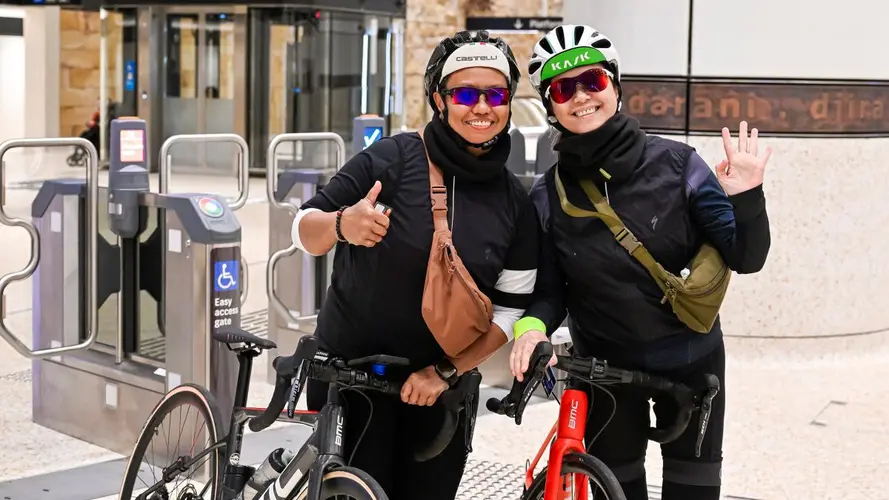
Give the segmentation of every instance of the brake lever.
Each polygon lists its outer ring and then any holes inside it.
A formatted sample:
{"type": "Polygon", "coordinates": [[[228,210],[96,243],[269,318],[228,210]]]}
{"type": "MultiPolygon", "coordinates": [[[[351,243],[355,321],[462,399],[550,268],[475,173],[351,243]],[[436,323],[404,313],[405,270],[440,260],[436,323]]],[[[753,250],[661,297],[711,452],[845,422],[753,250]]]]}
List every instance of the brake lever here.
{"type": "Polygon", "coordinates": [[[712,403],[719,391],[718,387],[710,386],[706,395],[702,399],[700,407],[700,414],[698,435],[697,436],[695,450],[695,456],[699,458],[701,454],[702,443],[706,433],[712,408],[712,403]]]}
{"type": "Polygon", "coordinates": [[[306,377],[306,371],[305,367],[306,363],[303,359],[299,364],[295,375],[293,379],[287,405],[287,415],[290,419],[294,418],[295,410],[302,387],[306,377]]]}

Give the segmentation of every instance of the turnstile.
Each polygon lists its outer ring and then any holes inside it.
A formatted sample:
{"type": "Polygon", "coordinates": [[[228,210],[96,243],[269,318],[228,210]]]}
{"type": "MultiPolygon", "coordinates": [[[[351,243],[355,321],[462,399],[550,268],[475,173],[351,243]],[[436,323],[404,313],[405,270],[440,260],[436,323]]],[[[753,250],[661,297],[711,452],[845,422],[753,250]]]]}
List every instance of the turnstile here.
{"type": "MultiPolygon", "coordinates": [[[[292,133],[277,135],[270,143],[267,155],[267,194],[269,201],[269,260],[267,266],[267,292],[269,303],[268,336],[277,346],[277,353],[271,353],[268,357],[270,364],[276,355],[289,355],[293,353],[300,337],[314,332],[316,317],[327,291],[332,265],[334,249],[327,256],[315,257],[298,251],[292,241],[291,228],[298,207],[325,185],[345,161],[345,143],[338,134],[326,133],[292,133]],[[322,143],[333,143],[336,151],[335,164],[328,168],[295,167],[279,172],[277,156],[279,147],[286,143],[296,143],[301,150],[305,143],[322,143]],[[288,286],[277,286],[284,282],[288,286]]],[[[317,164],[323,165],[327,154],[316,155],[317,164]]],[[[267,378],[270,383],[274,383],[274,370],[269,368],[267,378]]]]}
{"type": "MultiPolygon", "coordinates": [[[[0,198],[0,223],[25,227],[33,237],[32,258],[27,269],[0,278],[0,295],[11,281],[25,279],[33,273],[33,349],[29,349],[0,323],[0,334],[24,355],[33,358],[33,420],[39,424],[127,456],[153,407],[168,389],[187,382],[203,385],[216,395],[223,413],[230,411],[238,369],[235,355],[209,337],[213,330],[239,325],[242,289],[240,262],[241,227],[223,197],[207,194],[159,194],[148,192],[144,122],[132,119],[112,122],[112,147],[108,189],[98,189],[96,174],[98,155],[88,141],[67,139],[13,141],[0,145],[0,159],[11,148],[82,145],[90,154],[87,179],[45,181],[32,205],[32,223],[4,216],[0,198]],[[107,217],[99,218],[99,211],[107,209],[107,217]]],[[[168,186],[166,169],[161,169],[161,185],[168,186]]]]}

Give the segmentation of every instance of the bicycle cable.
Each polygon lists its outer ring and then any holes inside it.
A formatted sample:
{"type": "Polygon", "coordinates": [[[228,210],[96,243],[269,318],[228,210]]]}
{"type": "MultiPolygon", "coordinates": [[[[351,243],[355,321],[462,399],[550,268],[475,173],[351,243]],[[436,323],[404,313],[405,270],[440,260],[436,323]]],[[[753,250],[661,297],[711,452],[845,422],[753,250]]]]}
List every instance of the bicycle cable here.
{"type": "Polygon", "coordinates": [[[588,412],[587,418],[588,423],[593,410],[595,397],[594,392],[596,388],[600,389],[603,392],[611,399],[612,405],[611,413],[608,418],[599,430],[587,444],[586,449],[588,454],[592,445],[604,431],[610,423],[616,413],[616,399],[610,391],[603,386],[608,385],[616,385],[612,383],[595,383],[589,380],[585,380],[591,387],[590,395],[592,400],[588,412]]]}
{"type": "Polygon", "coordinates": [[[369,406],[369,412],[367,421],[355,444],[346,465],[351,465],[351,463],[359,446],[369,427],[373,417],[373,412],[374,406],[370,397],[359,389],[338,382],[338,384],[348,390],[354,391],[364,397],[369,406]]]}

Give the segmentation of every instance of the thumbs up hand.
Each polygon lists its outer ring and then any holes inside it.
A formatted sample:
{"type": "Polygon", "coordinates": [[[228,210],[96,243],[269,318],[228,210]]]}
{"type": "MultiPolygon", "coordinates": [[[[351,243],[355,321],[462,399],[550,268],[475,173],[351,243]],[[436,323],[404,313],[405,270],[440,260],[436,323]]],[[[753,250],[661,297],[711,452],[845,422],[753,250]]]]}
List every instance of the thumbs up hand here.
{"type": "Polygon", "coordinates": [[[340,230],[344,238],[351,244],[368,247],[372,247],[379,243],[386,234],[389,227],[389,218],[375,209],[376,200],[382,188],[381,183],[377,180],[365,197],[354,205],[344,210],[342,216],[340,224],[340,230]]]}

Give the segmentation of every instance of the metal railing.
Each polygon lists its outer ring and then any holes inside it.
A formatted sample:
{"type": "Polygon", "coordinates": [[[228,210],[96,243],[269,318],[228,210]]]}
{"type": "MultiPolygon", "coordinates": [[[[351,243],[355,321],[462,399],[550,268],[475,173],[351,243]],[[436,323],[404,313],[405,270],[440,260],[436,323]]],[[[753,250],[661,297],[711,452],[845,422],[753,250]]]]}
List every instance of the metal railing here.
{"type": "MultiPolygon", "coordinates": [[[[338,134],[330,132],[319,132],[315,133],[288,133],[277,135],[270,141],[266,160],[267,196],[270,204],[276,208],[289,211],[296,215],[298,208],[289,203],[279,202],[276,197],[278,175],[277,168],[276,154],[279,144],[286,142],[334,142],[336,149],[336,165],[337,171],[345,162],[346,149],[344,141],[338,134]]],[[[292,243],[289,247],[280,250],[271,255],[267,264],[266,275],[267,294],[270,305],[281,317],[294,323],[315,319],[317,314],[295,316],[279,297],[276,291],[276,267],[280,259],[293,255],[297,250],[296,244],[292,243]]]]}
{"type": "Polygon", "coordinates": [[[28,358],[42,358],[85,349],[89,347],[95,342],[98,332],[98,310],[97,306],[98,288],[97,258],[98,228],[98,172],[99,156],[94,145],[84,138],[43,138],[10,140],[0,144],[0,224],[12,227],[20,227],[26,230],[31,238],[31,253],[28,263],[22,270],[4,275],[0,280],[0,336],[4,339],[18,352],[28,358]],[[87,288],[85,309],[87,316],[87,338],[80,344],[39,349],[31,349],[15,336],[5,325],[5,288],[13,282],[26,280],[33,275],[40,261],[40,235],[35,225],[23,219],[10,217],[5,211],[5,162],[3,158],[8,151],[18,148],[45,148],[47,147],[80,147],[87,151],[88,157],[86,181],[87,235],[87,260],[86,264],[87,288]]]}

